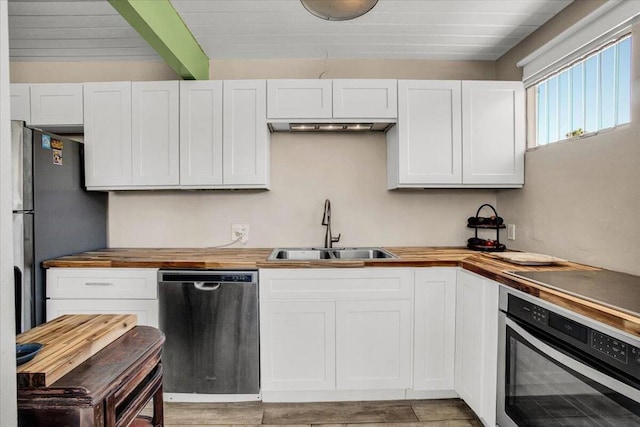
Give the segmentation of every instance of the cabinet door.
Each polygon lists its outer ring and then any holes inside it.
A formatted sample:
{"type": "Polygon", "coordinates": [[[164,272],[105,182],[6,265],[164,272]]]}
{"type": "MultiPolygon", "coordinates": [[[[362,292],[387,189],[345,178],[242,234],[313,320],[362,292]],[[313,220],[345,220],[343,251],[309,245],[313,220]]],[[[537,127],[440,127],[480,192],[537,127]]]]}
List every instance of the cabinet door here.
{"type": "Polygon", "coordinates": [[[335,303],[331,301],[267,301],[260,304],[261,382],[262,390],[276,391],[291,390],[335,390],[335,303]]]}
{"type": "Polygon", "coordinates": [[[48,299],[46,302],[46,319],[49,321],[64,314],[137,314],[137,325],[151,326],[158,329],[158,300],[78,300],[48,299]]]}
{"type": "Polygon", "coordinates": [[[30,89],[31,115],[31,124],[36,125],[64,125],[83,126],[83,85],[79,83],[77,84],[31,84],[30,89]]]}
{"type": "Polygon", "coordinates": [[[164,187],[178,186],[179,182],[179,85],[177,81],[164,81],[160,82],[132,82],[132,184],[141,186],[164,187]]]}
{"type": "Polygon", "coordinates": [[[204,187],[222,185],[223,181],[222,162],[223,151],[222,140],[222,81],[180,81],[180,186],[189,186],[204,187]]]}
{"type": "Polygon", "coordinates": [[[455,322],[456,292],[456,270],[451,268],[427,268],[416,269],[415,276],[414,323],[414,351],[413,390],[454,390],[454,363],[456,326],[455,322]]]}
{"type": "Polygon", "coordinates": [[[223,119],[223,182],[226,186],[249,187],[269,187],[269,146],[270,136],[266,121],[266,80],[237,80],[223,82],[223,103],[225,112],[223,119]]]}
{"type": "Polygon", "coordinates": [[[309,119],[332,118],[332,113],[331,92],[332,84],[332,80],[308,79],[293,79],[289,80],[267,80],[267,116],[271,119],[309,119]]]}
{"type": "Polygon", "coordinates": [[[30,84],[10,84],[11,100],[10,106],[11,112],[11,120],[20,120],[26,122],[27,125],[31,124],[30,105],[30,84]]]}
{"type": "Polygon", "coordinates": [[[87,188],[98,187],[110,189],[115,189],[130,185],[132,180],[131,137],[131,82],[110,82],[106,83],[84,83],[84,101],[85,127],[84,131],[86,184],[87,188]]]}
{"type": "MultiPolygon", "coordinates": [[[[389,170],[396,177],[398,186],[415,186],[462,183],[461,146],[461,110],[460,81],[407,81],[399,80],[398,85],[398,111],[397,140],[390,140],[389,149],[398,153],[390,153],[390,158],[397,158],[397,171],[389,170]]],[[[395,168],[396,164],[391,163],[390,167],[395,168]]]]}
{"type": "Polygon", "coordinates": [[[333,82],[333,118],[361,119],[390,118],[396,119],[398,115],[397,104],[397,80],[391,79],[335,79],[333,82]]]}
{"type": "Polygon", "coordinates": [[[525,96],[522,82],[492,81],[465,81],[462,83],[463,123],[463,183],[468,184],[522,185],[524,181],[525,129],[525,96]]]}
{"type": "Polygon", "coordinates": [[[457,278],[456,313],[456,344],[455,367],[455,386],[458,393],[486,425],[495,425],[496,409],[496,402],[498,323],[498,283],[459,270],[457,278]]]}
{"type": "Polygon", "coordinates": [[[410,387],[411,357],[411,305],[409,300],[387,300],[383,301],[338,301],[336,307],[336,366],[337,388],[343,390],[384,389],[404,389],[410,387]]]}

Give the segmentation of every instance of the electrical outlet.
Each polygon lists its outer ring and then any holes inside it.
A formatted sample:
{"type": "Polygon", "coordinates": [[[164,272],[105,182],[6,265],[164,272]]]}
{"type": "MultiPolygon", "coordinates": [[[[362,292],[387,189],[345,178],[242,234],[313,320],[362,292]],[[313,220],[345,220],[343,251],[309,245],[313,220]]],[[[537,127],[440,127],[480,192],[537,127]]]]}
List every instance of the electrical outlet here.
{"type": "Polygon", "coordinates": [[[249,239],[249,224],[232,224],[231,231],[231,237],[233,241],[237,240],[241,243],[246,244],[249,239]]]}
{"type": "Polygon", "coordinates": [[[507,224],[507,236],[508,240],[516,240],[515,234],[516,232],[516,225],[514,224],[507,224]]]}

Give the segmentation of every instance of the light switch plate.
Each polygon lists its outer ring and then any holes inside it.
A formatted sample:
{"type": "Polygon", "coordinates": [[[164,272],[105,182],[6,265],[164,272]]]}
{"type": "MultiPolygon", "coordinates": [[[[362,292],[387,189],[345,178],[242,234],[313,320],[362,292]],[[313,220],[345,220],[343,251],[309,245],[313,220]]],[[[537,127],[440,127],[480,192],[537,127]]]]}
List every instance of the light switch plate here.
{"type": "Polygon", "coordinates": [[[508,240],[515,240],[516,238],[515,236],[516,228],[515,224],[507,224],[507,236],[508,240]]]}

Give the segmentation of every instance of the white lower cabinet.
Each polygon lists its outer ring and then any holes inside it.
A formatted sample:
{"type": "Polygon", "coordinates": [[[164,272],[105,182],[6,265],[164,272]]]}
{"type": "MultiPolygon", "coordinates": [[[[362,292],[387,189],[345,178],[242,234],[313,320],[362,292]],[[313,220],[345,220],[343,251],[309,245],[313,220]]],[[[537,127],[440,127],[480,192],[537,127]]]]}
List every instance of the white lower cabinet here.
{"type": "Polygon", "coordinates": [[[267,301],[260,304],[261,325],[261,360],[262,390],[334,390],[336,385],[335,366],[336,333],[335,328],[335,301],[267,301]]]}
{"type": "Polygon", "coordinates": [[[137,314],[137,325],[158,327],[157,270],[156,269],[114,268],[49,268],[46,274],[46,320],[48,321],[65,314],[137,314]]]}
{"type": "Polygon", "coordinates": [[[411,311],[410,300],[336,301],[336,385],[339,390],[405,389],[410,387],[411,311]]]}
{"type": "Polygon", "coordinates": [[[413,385],[412,390],[408,391],[408,396],[418,398],[435,397],[457,397],[454,388],[454,366],[456,319],[456,268],[437,268],[415,268],[414,316],[413,369],[413,385]]]}
{"type": "Polygon", "coordinates": [[[412,312],[411,299],[413,279],[413,269],[365,268],[361,269],[260,269],[261,375],[262,394],[265,401],[336,400],[381,397],[404,398],[404,391],[411,386],[411,354],[412,312]]]}
{"type": "Polygon", "coordinates": [[[456,341],[455,364],[455,388],[459,395],[487,426],[496,426],[497,363],[498,355],[498,283],[485,279],[480,276],[460,270],[457,277],[456,294],[456,341]]]}

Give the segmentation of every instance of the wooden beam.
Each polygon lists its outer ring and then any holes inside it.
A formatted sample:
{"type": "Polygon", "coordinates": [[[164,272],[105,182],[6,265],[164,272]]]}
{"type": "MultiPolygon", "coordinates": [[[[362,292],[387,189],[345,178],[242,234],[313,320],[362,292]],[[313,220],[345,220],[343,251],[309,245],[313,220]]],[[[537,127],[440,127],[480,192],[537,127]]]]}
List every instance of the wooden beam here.
{"type": "Polygon", "coordinates": [[[168,64],[172,68],[184,79],[204,80],[209,79],[209,59],[200,46],[169,0],[108,0],[111,4],[168,64]]]}

